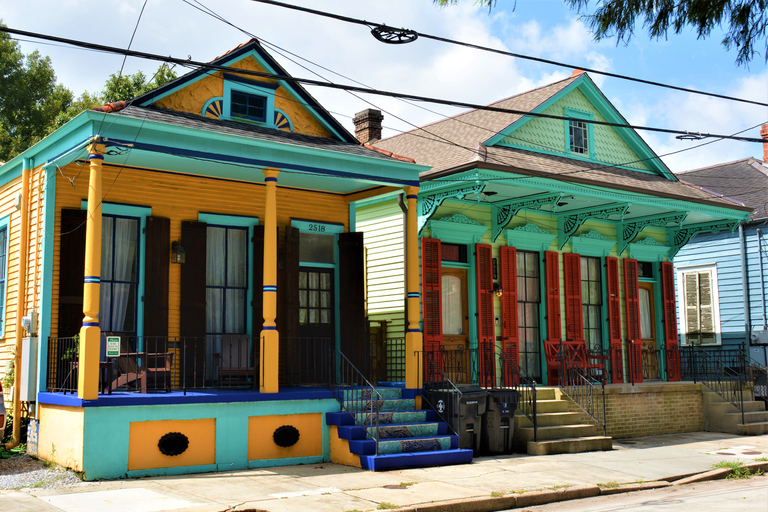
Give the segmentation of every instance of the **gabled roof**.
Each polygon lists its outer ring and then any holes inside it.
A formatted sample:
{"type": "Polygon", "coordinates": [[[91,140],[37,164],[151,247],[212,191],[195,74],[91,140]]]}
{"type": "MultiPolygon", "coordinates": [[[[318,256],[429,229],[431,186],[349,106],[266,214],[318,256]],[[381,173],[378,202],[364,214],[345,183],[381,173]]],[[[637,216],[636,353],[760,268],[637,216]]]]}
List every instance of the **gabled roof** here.
{"type": "Polygon", "coordinates": [[[679,178],[683,181],[711,192],[745,204],[752,209],[751,219],[759,219],[768,217],[768,165],[760,160],[751,157],[739,160],[686,171],[678,173],[679,178]]]}
{"type": "MultiPolygon", "coordinates": [[[[261,64],[268,73],[285,76],[290,76],[286,70],[262,48],[257,39],[252,39],[210,62],[210,64],[221,66],[228,66],[249,56],[261,64]]],[[[280,85],[302,101],[307,110],[311,112],[341,140],[352,143],[356,143],[357,139],[308,93],[299,83],[279,81],[280,85]]],[[[209,76],[210,69],[197,69],[133,99],[132,104],[142,106],[148,106],[169,94],[191,83],[209,76]]]]}

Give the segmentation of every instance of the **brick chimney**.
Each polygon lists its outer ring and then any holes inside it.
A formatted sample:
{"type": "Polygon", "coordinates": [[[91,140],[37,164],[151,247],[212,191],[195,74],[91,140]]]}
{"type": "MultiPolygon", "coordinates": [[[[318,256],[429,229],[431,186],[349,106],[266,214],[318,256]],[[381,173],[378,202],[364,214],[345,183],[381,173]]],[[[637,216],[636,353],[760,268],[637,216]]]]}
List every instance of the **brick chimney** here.
{"type": "Polygon", "coordinates": [[[763,162],[768,164],[768,124],[762,124],[760,134],[764,141],[763,144],[763,162]]]}
{"type": "Polygon", "coordinates": [[[380,110],[370,109],[366,109],[356,114],[353,119],[355,127],[355,136],[361,144],[365,144],[371,142],[381,139],[382,131],[382,124],[383,116],[380,110]]]}

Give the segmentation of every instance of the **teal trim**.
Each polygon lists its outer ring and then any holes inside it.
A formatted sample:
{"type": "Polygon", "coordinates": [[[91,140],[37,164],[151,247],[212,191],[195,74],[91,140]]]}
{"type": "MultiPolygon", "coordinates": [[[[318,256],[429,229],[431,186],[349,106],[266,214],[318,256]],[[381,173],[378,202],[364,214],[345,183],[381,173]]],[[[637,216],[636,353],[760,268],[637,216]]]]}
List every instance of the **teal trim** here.
{"type": "Polygon", "coordinates": [[[320,456],[316,456],[312,457],[301,457],[282,459],[272,459],[256,461],[248,461],[248,469],[251,469],[267,467],[272,467],[289,466],[307,464],[314,464],[322,462],[326,462],[330,460],[330,457],[320,456]]]}
{"type": "Polygon", "coordinates": [[[600,257],[602,298],[601,311],[601,335],[602,339],[601,342],[603,350],[607,350],[610,344],[608,324],[609,304],[608,299],[607,276],[607,267],[605,257],[600,257]]]}
{"type": "Polygon", "coordinates": [[[280,109],[276,108],[274,110],[273,123],[277,129],[281,129],[285,128],[287,124],[288,131],[292,132],[294,131],[293,124],[291,120],[286,113],[280,109]]]}
{"type": "Polygon", "coordinates": [[[275,93],[274,89],[265,87],[263,82],[242,79],[242,80],[233,81],[230,79],[224,79],[223,106],[221,119],[243,122],[274,128],[274,103],[275,93]],[[232,92],[239,92],[255,96],[259,96],[265,99],[265,113],[264,121],[248,118],[233,117],[231,114],[231,98],[232,92]]]}
{"type": "Polygon", "coordinates": [[[41,248],[41,280],[40,311],[38,327],[39,344],[38,359],[38,392],[47,391],[47,383],[46,379],[48,364],[48,340],[52,333],[51,316],[53,305],[53,269],[55,265],[53,256],[54,252],[54,233],[56,206],[56,168],[47,168],[45,172],[45,188],[43,194],[43,208],[41,248]]]}
{"type": "Polygon", "coordinates": [[[380,203],[390,201],[394,199],[396,201],[397,196],[405,193],[401,190],[395,190],[371,198],[359,200],[352,202],[359,207],[367,206],[371,206],[380,203]]]}
{"type": "Polygon", "coordinates": [[[349,232],[356,232],[356,210],[357,206],[355,202],[351,202],[349,205],[349,232]]]}
{"type": "MultiPolygon", "coordinates": [[[[570,120],[564,120],[565,136],[565,154],[571,157],[585,158],[591,161],[596,161],[595,158],[594,133],[593,124],[589,123],[587,125],[588,141],[587,139],[588,158],[579,153],[574,153],[571,151],[570,140],[570,120]]],[[[590,112],[584,112],[570,108],[564,108],[564,116],[578,120],[594,120],[594,114],[590,112]]]]}
{"type": "MultiPolygon", "coordinates": [[[[9,265],[10,257],[9,250],[10,244],[9,244],[11,232],[10,227],[10,215],[7,215],[0,218],[0,231],[5,230],[5,247],[3,248],[5,252],[5,267],[2,271],[6,277],[2,288],[2,296],[0,302],[0,337],[3,337],[5,333],[5,319],[7,315],[6,307],[7,301],[7,294],[9,275],[9,265]]],[[[22,316],[25,312],[21,312],[22,316]]]]}
{"type": "Polygon", "coordinates": [[[521,250],[542,252],[549,250],[550,246],[557,236],[531,223],[528,224],[511,229],[504,229],[507,245],[521,250]]]}
{"type": "Polygon", "coordinates": [[[301,232],[316,234],[337,234],[345,232],[343,224],[331,223],[317,221],[296,219],[291,219],[291,227],[297,228],[301,232]]]}
{"type": "Polygon", "coordinates": [[[546,312],[546,302],[547,298],[546,289],[546,272],[544,251],[540,251],[538,259],[539,263],[540,298],[539,307],[539,332],[541,341],[538,348],[539,352],[541,382],[548,386],[547,377],[547,372],[546,359],[544,355],[543,340],[547,339],[551,339],[550,335],[547,331],[546,312]],[[541,334],[546,332],[546,337],[541,334]]]}
{"type": "MultiPolygon", "coordinates": [[[[144,320],[144,305],[146,257],[145,251],[146,243],[146,217],[151,215],[151,207],[137,206],[104,202],[102,204],[102,214],[138,218],[139,222],[139,247],[137,248],[139,259],[138,265],[139,272],[137,309],[136,328],[136,336],[143,336],[144,320]]],[[[81,200],[81,209],[87,210],[87,200],[81,200]]],[[[141,341],[138,350],[143,350],[143,338],[140,338],[141,341]]]]}
{"type": "MultiPolygon", "coordinates": [[[[122,477],[133,478],[153,477],[169,475],[169,476],[187,474],[206,473],[215,472],[219,470],[218,466],[214,464],[209,465],[201,465],[154,469],[126,471],[122,477]]],[[[87,480],[91,480],[90,475],[87,475],[87,480]]],[[[231,468],[234,469],[245,469],[243,468],[231,468]]],[[[101,477],[105,479],[110,477],[101,477]]]]}
{"type": "MultiPolygon", "coordinates": [[[[254,256],[251,242],[254,236],[254,227],[259,225],[259,217],[254,217],[238,216],[207,213],[198,213],[198,221],[213,226],[239,227],[248,229],[247,241],[248,267],[248,287],[246,303],[248,305],[253,303],[254,293],[261,293],[262,291],[253,289],[253,277],[251,274],[254,256]]],[[[246,333],[250,335],[254,333],[253,319],[251,314],[246,314],[246,333]]]]}
{"type": "MultiPolygon", "coordinates": [[[[456,222],[441,219],[428,221],[429,228],[433,237],[449,243],[480,243],[484,235],[488,232],[489,228],[479,223],[472,221],[469,221],[473,223],[461,222],[456,222]]],[[[453,218],[459,215],[468,221],[463,214],[456,214],[448,218],[453,218]]]]}
{"type": "Polygon", "coordinates": [[[609,256],[611,251],[616,245],[615,241],[603,237],[595,232],[591,231],[576,237],[571,237],[570,242],[574,252],[584,256],[597,257],[602,257],[609,256]]]}
{"type": "MultiPolygon", "coordinates": [[[[4,186],[12,181],[21,177],[23,169],[19,165],[14,172],[9,172],[0,174],[0,187],[4,186]]],[[[1,170],[9,164],[4,164],[6,165],[0,166],[1,170]]]]}
{"type": "Polygon", "coordinates": [[[305,262],[300,262],[299,265],[301,267],[306,267],[327,268],[334,269],[336,268],[336,264],[332,263],[325,263],[305,262]]]}
{"type": "Polygon", "coordinates": [[[670,250],[669,246],[658,244],[630,243],[628,246],[630,256],[639,261],[649,261],[653,262],[660,261],[664,261],[666,256],[670,250]]]}
{"type": "Polygon", "coordinates": [[[220,118],[223,112],[223,105],[225,101],[224,97],[213,97],[206,102],[203,107],[200,115],[207,118],[206,114],[209,108],[213,104],[216,102],[221,102],[221,107],[215,109],[216,105],[212,110],[212,113],[219,112],[219,114],[216,118],[220,118]]]}

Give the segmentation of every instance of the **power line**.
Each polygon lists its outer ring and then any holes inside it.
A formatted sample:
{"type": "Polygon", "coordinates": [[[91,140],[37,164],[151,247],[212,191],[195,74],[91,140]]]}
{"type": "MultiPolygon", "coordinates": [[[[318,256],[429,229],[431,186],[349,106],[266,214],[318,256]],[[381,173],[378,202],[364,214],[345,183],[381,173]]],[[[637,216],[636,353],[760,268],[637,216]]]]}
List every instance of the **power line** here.
{"type": "MultiPolygon", "coordinates": [[[[762,106],[768,106],[768,103],[765,103],[687,88],[662,83],[599,70],[582,66],[563,63],[556,61],[506,51],[422,33],[409,29],[400,29],[412,33],[424,38],[498,54],[574,69],[580,69],[591,73],[670,89],[701,95],[762,106]]],[[[363,25],[368,27],[392,29],[385,25],[299,6],[287,4],[273,0],[250,0],[255,2],[273,5],[355,24],[363,25]]]]}
{"type": "MultiPolygon", "coordinates": [[[[309,79],[242,69],[237,69],[238,73],[257,77],[341,90],[351,91],[395,98],[407,99],[450,106],[518,115],[567,121],[572,119],[563,116],[525,111],[464,102],[368,88],[350,85],[345,85],[309,79]]],[[[231,72],[231,67],[202,62],[189,59],[184,59],[113,47],[4,27],[0,27],[0,31],[18,35],[65,43],[98,51],[103,51],[145,59],[173,63],[185,66],[193,66],[205,69],[212,69],[231,72]]],[[[698,138],[716,138],[737,140],[747,142],[764,143],[763,139],[750,137],[738,137],[726,135],[694,132],[653,127],[641,126],[585,119],[580,122],[609,127],[649,131],[678,135],[696,136],[698,138]]]]}

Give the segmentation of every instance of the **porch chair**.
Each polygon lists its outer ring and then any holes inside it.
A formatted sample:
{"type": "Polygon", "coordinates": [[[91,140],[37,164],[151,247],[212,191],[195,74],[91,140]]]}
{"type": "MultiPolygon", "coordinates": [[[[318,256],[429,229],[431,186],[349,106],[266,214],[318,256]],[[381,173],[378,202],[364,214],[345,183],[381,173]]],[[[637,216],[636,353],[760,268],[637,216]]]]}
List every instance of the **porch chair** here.
{"type": "Polygon", "coordinates": [[[221,388],[223,384],[228,387],[250,385],[252,389],[256,389],[257,380],[255,366],[256,362],[250,357],[249,342],[249,338],[243,338],[230,342],[226,340],[222,341],[221,353],[213,353],[214,364],[218,372],[217,387],[221,388]]]}

